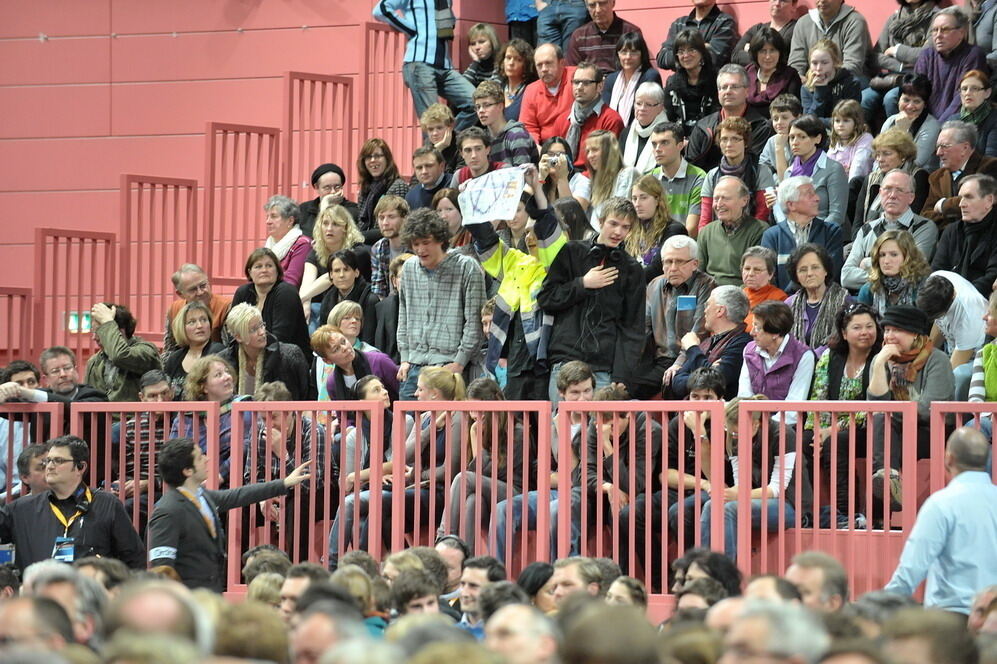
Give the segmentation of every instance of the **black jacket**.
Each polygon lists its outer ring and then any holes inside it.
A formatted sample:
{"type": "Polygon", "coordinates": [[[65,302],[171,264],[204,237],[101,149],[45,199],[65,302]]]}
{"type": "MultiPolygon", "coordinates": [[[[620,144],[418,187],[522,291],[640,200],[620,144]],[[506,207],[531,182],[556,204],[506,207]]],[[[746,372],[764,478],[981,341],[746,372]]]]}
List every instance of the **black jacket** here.
{"type": "MultiPolygon", "coordinates": [[[[304,317],[303,307],[296,288],[288,283],[282,281],[277,283],[267,295],[261,314],[269,335],[274,335],[278,341],[298,346],[307,358],[311,353],[308,325],[304,317]]],[[[256,288],[251,282],[238,288],[233,297],[232,306],[245,302],[255,306],[257,302],[256,288]]]]}
{"type": "MultiPolygon", "coordinates": [[[[720,120],[720,110],[701,119],[696,125],[689,138],[689,142],[686,151],[686,160],[708,172],[720,164],[721,154],[718,144],[714,135],[720,120]]],[[[749,122],[751,129],[751,142],[746,148],[753,161],[757,162],[760,155],[767,141],[774,133],[770,122],[757,108],[748,106],[743,117],[749,122]]]]}
{"type": "MultiPolygon", "coordinates": [[[[74,559],[95,555],[119,559],[132,569],[143,569],[145,565],[145,548],[120,500],[110,494],[91,488],[91,499],[85,513],[70,522],[68,531],[53,512],[50,500],[51,490],[29,495],[0,507],[0,542],[15,544],[15,565],[22,571],[33,563],[51,558],[56,537],[68,536],[76,538],[74,559]]],[[[79,505],[86,501],[81,492],[79,505]]]]}
{"type": "MultiPolygon", "coordinates": [[[[315,223],[320,209],[321,197],[316,198],[299,204],[299,217],[298,221],[301,231],[306,235],[312,237],[315,223]]],[[[345,199],[339,204],[349,212],[356,222],[359,214],[359,206],[354,202],[345,199]]]]}
{"type": "Polygon", "coordinates": [[[984,297],[989,297],[994,282],[997,277],[997,210],[992,210],[983,221],[971,224],[961,221],[948,225],[941,233],[931,265],[933,271],[946,270],[958,273],[972,283],[984,297]]]}
{"type": "Polygon", "coordinates": [[[325,324],[329,314],[336,305],[342,301],[347,300],[358,303],[363,311],[363,324],[360,336],[361,340],[373,345],[377,326],[376,322],[377,316],[375,306],[381,300],[371,289],[369,284],[361,275],[356,281],[353,288],[346,296],[342,296],[334,285],[325,292],[322,300],[319,317],[320,324],[325,324]]]}
{"type": "Polygon", "coordinates": [[[551,265],[538,295],[538,303],[543,311],[555,317],[547,355],[553,363],[575,360],[586,361],[593,370],[611,372],[614,381],[625,382],[639,360],[644,341],[645,313],[645,289],[643,269],[623,248],[609,249],[592,241],[570,241],[562,248],[551,265]],[[589,270],[600,264],[615,267],[620,271],[617,280],[605,288],[589,290],[582,285],[582,279],[589,270]]]}
{"type": "Polygon", "coordinates": [[[373,345],[384,353],[391,357],[396,364],[400,364],[400,355],[397,345],[397,334],[399,311],[399,297],[397,292],[393,292],[375,305],[376,319],[377,320],[373,345]]]}
{"type": "Polygon", "coordinates": [[[224,519],[218,514],[234,508],[247,506],[266,499],[284,495],[287,491],[281,479],[268,482],[219,491],[204,490],[205,497],[214,515],[216,534],[212,536],[198,507],[175,488],[170,488],[156,503],[149,524],[148,536],[149,546],[149,563],[152,567],[165,565],[174,568],[185,585],[190,588],[204,587],[220,593],[226,588],[227,539],[224,528],[224,519]]]}
{"type": "MultiPolygon", "coordinates": [[[[268,344],[265,350],[263,377],[263,382],[282,381],[291,393],[292,400],[298,401],[315,399],[317,390],[314,382],[309,380],[310,370],[305,357],[296,346],[278,341],[272,334],[268,333],[268,344]]],[[[229,362],[236,370],[237,377],[240,370],[238,343],[234,341],[218,355],[229,362]]]]}

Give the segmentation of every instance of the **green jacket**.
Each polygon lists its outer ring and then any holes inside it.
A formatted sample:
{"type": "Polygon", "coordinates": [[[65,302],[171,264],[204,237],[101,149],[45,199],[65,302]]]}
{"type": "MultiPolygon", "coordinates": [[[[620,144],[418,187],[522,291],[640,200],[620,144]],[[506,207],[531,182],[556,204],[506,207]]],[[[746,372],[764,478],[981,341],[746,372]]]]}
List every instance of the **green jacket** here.
{"type": "Polygon", "coordinates": [[[134,336],[127,340],[113,321],[109,321],[96,328],[96,334],[103,349],[91,357],[87,364],[84,382],[106,393],[110,401],[125,402],[138,401],[139,381],[142,375],[149,370],[162,369],[161,359],[157,348],[151,343],[134,336]]]}

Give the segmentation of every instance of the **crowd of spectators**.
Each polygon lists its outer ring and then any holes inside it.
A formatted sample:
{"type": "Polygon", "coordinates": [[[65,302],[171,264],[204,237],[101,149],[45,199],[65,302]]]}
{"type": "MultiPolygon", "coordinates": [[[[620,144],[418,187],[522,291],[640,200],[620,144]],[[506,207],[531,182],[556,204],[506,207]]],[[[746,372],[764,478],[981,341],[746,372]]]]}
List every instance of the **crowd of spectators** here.
{"type": "Polygon", "coordinates": [[[997,563],[986,553],[967,576],[966,550],[997,551],[989,412],[951,435],[944,462],[953,482],[926,503],[888,588],[850,601],[842,566],[824,553],[801,553],[784,575],[741,580],[735,567],[739,511],[764,522],[890,528],[889,512],[917,507],[901,490],[905,447],[929,459],[932,401],[997,402],[997,115],[991,100],[997,13],[991,0],[943,8],[933,0],[901,0],[874,42],[860,8],[829,0],[804,13],[794,0],[770,0],[769,19],[744,30],[712,0],[695,0],[657,52],[609,0],[508,1],[509,41],[485,24],[466,32],[471,65],[461,74],[449,59],[456,20],[447,0],[379,0],[373,16],[409,37],[402,70],[426,142],[410,155],[396,155],[381,137],[363,139],[354,187],[337,163],[317,164],[310,180],[317,197],[298,202],[274,192],[261,211],[267,239],[245,259],[246,282],[230,298],[214,293],[209,275],[193,262],[177,266],[161,347],[140,338],[126,302],[95,302],[90,310],[96,347],[81,377],[75,352],[60,345],[12,362],[0,372],[0,402],[186,402],[184,408],[86,420],[76,436],[47,437],[42,419],[0,416],[0,482],[9,504],[0,511],[0,542],[14,542],[22,596],[0,602],[3,643],[55,652],[74,661],[195,661],[210,654],[278,661],[331,662],[506,658],[510,662],[746,661],[756,657],[802,662],[997,662],[994,643],[978,633],[997,633],[997,563]],[[689,411],[664,420],[603,410],[606,420],[569,413],[570,459],[537,447],[534,420],[456,409],[391,415],[396,401],[505,401],[679,400],[724,402],[726,441],[712,441],[708,420],[689,411]],[[245,570],[252,603],[224,605],[226,536],[218,512],[254,504],[305,551],[310,523],[333,517],[327,566],[290,562],[280,550],[252,551],[245,570]],[[515,584],[506,580],[507,534],[535,528],[541,501],[549,501],[551,551],[558,548],[558,511],[569,511],[571,554],[604,511],[637,546],[616,562],[648,566],[650,588],[609,562],[576,557],[528,565],[515,584]],[[803,433],[805,459],[765,441],[759,412],[750,431],[738,431],[738,404],[755,399],[916,402],[916,439],[903,440],[900,413],[784,413],[778,421],[803,433]],[[849,428],[870,443],[868,466],[877,513],[843,512],[858,492],[846,482],[835,488],[837,511],[808,503],[818,473],[848,473],[847,454],[820,454],[830,434],[847,449],[849,428]],[[525,191],[513,217],[470,224],[460,193],[501,168],[521,173],[525,191]],[[376,430],[366,415],[339,418],[316,411],[233,423],[233,403],[248,401],[380,401],[387,413],[376,430]],[[372,503],[386,525],[403,503],[407,528],[439,526],[440,544],[370,559],[372,503]],[[712,513],[723,514],[723,553],[691,550],[662,579],[662,534],[697,533],[709,548],[712,513]],[[641,605],[668,586],[677,594],[677,610],[658,635],[638,613],[601,604],[641,605]],[[208,436],[195,402],[217,403],[217,491],[206,491],[208,436]],[[688,472],[712,442],[724,447],[724,476],[688,472]],[[454,534],[470,523],[487,530],[490,556],[478,556],[454,534]],[[737,434],[765,452],[738,473],[737,434]],[[535,479],[540,454],[561,468],[542,492],[535,479]],[[952,527],[961,511],[978,517],[979,533],[952,527]],[[927,576],[926,609],[909,606],[916,587],[927,576]],[[738,505],[741,476],[751,478],[750,505],[738,505]],[[288,490],[313,498],[280,502],[288,490]],[[449,613],[455,622],[410,614],[449,613]]]}

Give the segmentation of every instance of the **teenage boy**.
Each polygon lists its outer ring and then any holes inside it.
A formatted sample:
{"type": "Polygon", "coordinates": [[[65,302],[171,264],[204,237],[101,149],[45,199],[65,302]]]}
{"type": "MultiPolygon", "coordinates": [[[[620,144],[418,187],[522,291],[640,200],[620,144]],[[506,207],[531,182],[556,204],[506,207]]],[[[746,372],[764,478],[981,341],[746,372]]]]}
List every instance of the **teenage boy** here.
{"type": "MultiPolygon", "coordinates": [[[[792,94],[783,94],[776,97],[769,106],[770,119],[775,134],[768,139],[760,155],[760,163],[769,166],[773,173],[776,184],[780,182],[792,160],[792,154],[790,150],[788,138],[790,126],[794,120],[802,115],[802,105],[798,97],[792,94]]],[[[775,190],[766,193],[766,200],[768,205],[771,210],[776,200],[775,190]]]]}
{"type": "Polygon", "coordinates": [[[466,165],[455,172],[450,184],[450,188],[458,188],[463,182],[480,176],[497,169],[506,167],[506,163],[491,161],[489,152],[492,142],[490,135],[484,130],[478,127],[470,127],[459,134],[457,139],[460,152],[466,165]]]}
{"type": "Polygon", "coordinates": [[[454,172],[464,164],[456,141],[454,128],[455,118],[449,107],[441,103],[436,103],[429,106],[420,117],[420,127],[426,139],[426,146],[435,148],[440,151],[446,164],[446,171],[454,172]]]}
{"type": "Polygon", "coordinates": [[[523,124],[516,120],[507,120],[505,116],[505,97],[501,86],[493,80],[487,80],[478,85],[472,97],[479,122],[488,132],[492,139],[489,158],[492,162],[508,164],[514,166],[530,163],[537,164],[539,160],[537,146],[523,124]]]}
{"type": "MultiPolygon", "coordinates": [[[[382,238],[373,244],[371,251],[371,290],[382,298],[387,297],[392,290],[389,278],[389,267],[392,260],[406,251],[401,238],[401,230],[410,212],[409,204],[399,196],[385,195],[377,203],[374,212],[382,238]]],[[[326,321],[320,321],[323,325],[326,321]]]]}

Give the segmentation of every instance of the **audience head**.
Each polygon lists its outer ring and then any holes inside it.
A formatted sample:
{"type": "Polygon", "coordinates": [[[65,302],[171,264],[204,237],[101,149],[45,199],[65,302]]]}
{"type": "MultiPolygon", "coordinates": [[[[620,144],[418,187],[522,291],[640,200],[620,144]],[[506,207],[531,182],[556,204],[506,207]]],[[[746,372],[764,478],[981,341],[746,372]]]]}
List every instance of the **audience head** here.
{"type": "Polygon", "coordinates": [[[930,34],[932,45],[937,52],[944,56],[949,54],[967,39],[969,32],[969,16],[959,7],[951,6],[940,10],[935,15],[931,24],[930,34]]]}
{"type": "Polygon", "coordinates": [[[591,558],[582,557],[561,558],[554,563],[554,569],[551,581],[553,588],[553,598],[555,605],[560,605],[566,597],[574,593],[583,592],[596,597],[600,593],[601,575],[599,567],[591,558]]]}
{"type": "Polygon", "coordinates": [[[967,72],[961,77],[959,90],[962,109],[972,111],[984,104],[989,104],[992,90],[991,80],[988,74],[978,69],[974,69],[967,72]]]}
{"type": "Polygon", "coordinates": [[[882,626],[896,611],[918,605],[912,597],[881,590],[866,593],[853,602],[848,607],[849,612],[867,638],[876,639],[880,637],[882,626]]]}
{"type": "Polygon", "coordinates": [[[224,359],[218,355],[208,355],[200,358],[196,361],[187,376],[184,385],[184,394],[186,399],[194,401],[215,401],[222,402],[229,399],[233,396],[237,379],[235,369],[224,359]]]}
{"type": "Polygon", "coordinates": [[[213,315],[209,307],[200,300],[192,300],[183,306],[170,323],[171,331],[178,346],[182,348],[197,347],[202,347],[211,341],[213,315]]]}
{"type": "Polygon", "coordinates": [[[804,606],[819,613],[830,613],[840,611],[848,602],[848,580],[846,571],[839,561],[826,553],[818,551],[808,551],[795,555],[784,577],[799,589],[804,606]]]}
{"type": "Polygon", "coordinates": [[[902,305],[888,307],[882,316],[882,324],[884,331],[884,344],[896,345],[901,353],[919,351],[928,343],[931,326],[931,322],[922,310],[914,306],[902,305]]]}
{"type": "Polygon", "coordinates": [[[741,263],[741,275],[745,288],[752,290],[758,290],[769,285],[774,277],[776,270],[776,255],[774,251],[766,247],[757,245],[748,248],[742,256],[741,263]]]}
{"type": "MultiPolygon", "coordinates": [[[[64,649],[66,645],[74,643],[73,626],[65,609],[56,601],[42,597],[21,596],[9,598],[0,603],[0,639],[6,645],[33,651],[52,654],[64,649]]],[[[5,649],[0,652],[12,655],[5,649]]],[[[39,658],[38,662],[47,661],[39,658]]]]}
{"type": "Polygon", "coordinates": [[[334,163],[324,163],[315,168],[312,173],[310,180],[312,188],[318,193],[319,197],[323,197],[332,194],[336,194],[342,191],[346,181],[345,173],[340,166],[334,163]]]}
{"type": "Polygon", "coordinates": [[[734,176],[723,176],[718,179],[714,188],[713,201],[713,208],[717,219],[729,225],[739,223],[744,218],[750,196],[750,192],[745,184],[741,179],[734,176]]]}
{"type": "Polygon", "coordinates": [[[586,168],[593,179],[608,175],[615,180],[616,175],[622,166],[622,158],[617,138],[613,133],[607,130],[596,129],[587,136],[583,147],[584,151],[586,168]]]}
{"type": "Polygon", "coordinates": [[[315,222],[314,238],[312,245],[320,265],[328,264],[330,255],[339,250],[353,247],[364,242],[364,238],[349,211],[341,205],[331,205],[319,212],[315,222]]]}
{"type": "Polygon", "coordinates": [[[910,73],[901,75],[900,82],[900,95],[898,102],[900,112],[910,119],[915,119],[923,113],[932,94],[932,84],[930,79],[923,74],[910,73]]]}
{"type": "Polygon", "coordinates": [[[251,252],[245,264],[244,271],[248,281],[252,283],[259,289],[263,288],[268,290],[283,279],[283,270],[276,255],[270,248],[257,248],[251,252]]]}
{"type": "Polygon", "coordinates": [[[402,243],[409,247],[425,269],[434,269],[446,258],[446,251],[449,246],[450,232],[446,222],[433,210],[423,208],[417,210],[410,215],[401,232],[402,243]]]}
{"type": "Polygon", "coordinates": [[[19,478],[23,485],[27,486],[31,493],[40,493],[48,489],[48,485],[45,479],[47,446],[40,444],[32,444],[25,447],[19,454],[16,462],[19,478]]]}
{"type": "Polygon", "coordinates": [[[817,86],[824,86],[829,84],[836,78],[838,70],[843,66],[843,57],[839,46],[832,39],[821,38],[810,47],[808,58],[807,87],[812,90],[817,86]]]}
{"type": "Polygon", "coordinates": [[[502,87],[496,80],[485,80],[478,84],[474,91],[472,96],[478,120],[483,127],[494,133],[501,130],[507,122],[504,116],[505,107],[504,102],[505,97],[502,87]]]}
{"type": "MultiPolygon", "coordinates": [[[[774,70],[781,69],[787,65],[789,50],[789,46],[779,31],[765,25],[761,30],[757,31],[749,43],[749,53],[752,61],[760,72],[770,72],[774,70]]],[[[789,3],[769,3],[774,6],[789,3]]]]}
{"type": "Polygon", "coordinates": [[[788,136],[791,153],[801,161],[805,161],[813,157],[815,151],[823,149],[827,138],[826,131],[822,121],[813,114],[802,115],[791,122],[788,136]]]}
{"type": "Polygon", "coordinates": [[[45,456],[48,462],[45,469],[45,479],[49,487],[56,496],[64,498],[84,482],[85,473],[89,465],[89,458],[90,450],[88,444],[82,439],[74,435],[64,435],[50,440],[47,444],[47,452],[45,456]]]}
{"type": "Polygon", "coordinates": [[[725,599],[728,595],[724,587],[717,581],[711,578],[697,578],[687,582],[677,596],[676,606],[679,611],[690,609],[708,609],[721,600],[725,599]]]}
{"type": "Polygon", "coordinates": [[[792,176],[784,178],[778,187],[778,203],[791,219],[799,219],[803,226],[818,215],[820,200],[811,178],[807,176],[792,176]]]}
{"type": "Polygon", "coordinates": [[[447,568],[447,580],[444,592],[452,592],[459,587],[465,562],[471,557],[470,548],[466,542],[456,535],[444,535],[437,538],[435,545],[435,549],[443,559],[447,568]]]}
{"type": "MultiPolygon", "coordinates": [[[[598,244],[608,249],[614,249],[620,246],[626,239],[637,219],[636,211],[631,201],[621,197],[612,197],[604,202],[602,211],[604,216],[599,225],[599,234],[596,240],[598,244]]],[[[613,260],[613,254],[610,250],[608,260],[613,260]]]]}
{"type": "Polygon", "coordinates": [[[746,71],[742,66],[735,64],[726,64],[719,69],[717,77],[717,86],[720,104],[723,109],[729,113],[733,112],[739,114],[746,106],[747,96],[748,76],[746,71]]]}
{"type": "Polygon", "coordinates": [[[740,616],[735,620],[725,638],[725,653],[717,662],[724,664],[752,661],[756,658],[766,658],[804,664],[816,664],[830,645],[830,639],[824,627],[814,615],[798,604],[749,601],[740,616]]]}
{"type": "Polygon", "coordinates": [[[744,598],[750,600],[760,600],[772,602],[802,602],[802,597],[797,587],[786,579],[773,574],[765,574],[753,577],[745,586],[744,598]]]}
{"type": "Polygon", "coordinates": [[[885,216],[892,220],[897,219],[908,211],[916,196],[916,186],[913,178],[905,171],[896,168],[887,172],[881,183],[879,195],[885,216]]]}
{"type": "Polygon", "coordinates": [[[576,104],[583,106],[591,105],[598,100],[602,93],[604,73],[593,61],[584,60],[577,64],[572,76],[572,93],[576,104]]]}
{"type": "Polygon", "coordinates": [[[845,356],[849,354],[850,348],[874,354],[882,346],[883,334],[878,315],[874,309],[868,305],[861,303],[855,303],[842,308],[835,316],[835,333],[827,343],[833,352],[845,356]]]}
{"type": "Polygon", "coordinates": [[[517,604],[526,606],[530,604],[529,598],[521,587],[514,582],[504,579],[489,583],[481,588],[478,597],[478,614],[482,623],[486,624],[497,611],[506,605],[517,604]]]}
{"type": "Polygon", "coordinates": [[[697,579],[709,578],[719,582],[728,596],[741,595],[742,574],[731,559],[720,553],[711,551],[704,554],[698,554],[690,560],[685,573],[685,586],[697,579]]]}
{"type": "Polygon", "coordinates": [[[553,578],[554,568],[551,564],[540,561],[536,561],[524,567],[517,578],[516,582],[524,591],[533,605],[544,613],[550,613],[556,609],[553,594],[554,587],[552,582],[553,578]]]}
{"type": "Polygon", "coordinates": [[[426,133],[428,141],[434,145],[442,144],[449,145],[452,140],[452,134],[455,123],[455,118],[452,111],[446,104],[434,103],[427,108],[420,117],[420,128],[426,133]]]}
{"type": "Polygon", "coordinates": [[[22,360],[13,360],[7,366],[0,370],[0,383],[11,382],[17,383],[20,387],[28,389],[37,389],[40,384],[41,373],[38,368],[28,361],[22,360]]]}
{"type": "Polygon", "coordinates": [[[646,588],[643,582],[635,578],[627,576],[621,576],[613,580],[609,586],[605,596],[606,602],[611,605],[628,606],[635,606],[641,608],[646,609],[648,603],[647,592],[646,588]]]}
{"type": "Polygon", "coordinates": [[[946,470],[952,475],[967,471],[985,471],[990,452],[990,441],[977,429],[964,426],[957,429],[949,436],[946,447],[945,460],[946,470]]]}
{"type": "Polygon", "coordinates": [[[803,112],[801,101],[796,95],[789,93],[783,93],[775,98],[769,105],[769,112],[772,125],[775,132],[780,135],[788,135],[792,121],[801,116],[803,112]]]}
{"type": "Polygon", "coordinates": [[[399,615],[405,615],[419,613],[440,613],[438,596],[442,589],[437,580],[430,574],[424,570],[408,570],[401,572],[391,585],[391,591],[393,606],[399,615]]]}
{"type": "Polygon", "coordinates": [[[955,299],[955,291],[953,283],[943,275],[937,274],[932,274],[925,279],[918,290],[916,307],[924,312],[930,322],[947,314],[955,299]]]}
{"type": "Polygon", "coordinates": [[[883,279],[899,277],[911,284],[919,284],[931,271],[930,266],[910,233],[906,230],[894,229],[882,233],[876,240],[873,246],[871,256],[871,266],[869,272],[869,282],[874,292],[883,291],[883,279]]]}
{"type": "Polygon", "coordinates": [[[817,5],[817,9],[825,25],[829,25],[833,19],[837,16],[845,0],[823,0],[817,5]]]}
{"type": "Polygon", "coordinates": [[[318,564],[305,562],[292,565],[288,570],[280,591],[280,612],[286,622],[290,622],[292,616],[298,608],[299,600],[310,585],[314,583],[327,582],[330,577],[328,570],[318,564]]]}
{"type": "Polygon", "coordinates": [[[289,634],[290,650],[293,664],[316,664],[327,661],[329,652],[339,644],[358,642],[368,646],[369,634],[360,614],[352,605],[328,599],[316,602],[303,612],[298,621],[289,634]]]}
{"type": "Polygon", "coordinates": [[[434,194],[429,208],[434,209],[447,224],[447,226],[452,239],[464,232],[464,228],[462,224],[462,214],[460,208],[458,197],[459,193],[458,190],[451,188],[444,188],[439,190],[434,194]]]}
{"type": "Polygon", "coordinates": [[[389,240],[400,236],[406,220],[410,212],[410,207],[403,197],[392,195],[384,195],[378,201],[374,209],[374,216],[377,221],[378,228],[383,236],[389,240]]]}
{"type": "Polygon", "coordinates": [[[832,122],[831,145],[850,145],[867,132],[868,128],[863,110],[858,101],[850,99],[845,99],[838,102],[834,107],[831,118],[832,122]]]}
{"type": "Polygon", "coordinates": [[[665,279],[673,286],[678,286],[689,281],[699,267],[699,248],[696,240],[686,235],[673,235],[665,240],[660,250],[665,279]]]}
{"type": "Polygon", "coordinates": [[[563,623],[565,627],[564,640],[561,650],[561,661],[565,664],[658,664],[657,645],[657,634],[645,618],[642,610],[636,607],[607,606],[601,602],[590,606],[583,606],[571,620],[563,623]]]}
{"type": "Polygon", "coordinates": [[[768,350],[776,350],[784,338],[792,331],[794,320],[792,309],[783,302],[772,300],[761,302],[752,309],[753,319],[752,329],[748,330],[758,346],[768,350]]]}
{"type": "Polygon", "coordinates": [[[751,140],[751,125],[744,117],[727,117],[717,125],[716,130],[717,142],[723,155],[729,163],[735,164],[744,159],[747,153],[747,148],[751,140]]]}
{"type": "Polygon", "coordinates": [[[209,278],[201,267],[192,263],[185,263],[180,266],[171,278],[177,296],[187,302],[199,301],[209,306],[212,296],[209,278]]]}
{"type": "Polygon", "coordinates": [[[485,61],[493,58],[499,49],[499,39],[495,30],[491,25],[483,23],[476,23],[469,28],[467,32],[467,39],[469,49],[477,61],[485,61]]]}
{"type": "Polygon", "coordinates": [[[498,49],[498,53],[495,59],[495,67],[496,75],[503,84],[507,83],[511,80],[516,80],[528,84],[536,80],[537,76],[534,61],[534,49],[528,42],[519,38],[513,38],[498,49]]]}
{"type": "Polygon", "coordinates": [[[557,660],[557,651],[560,639],[559,631],[553,621],[536,608],[519,604],[511,604],[498,609],[486,623],[484,644],[492,651],[504,657],[509,664],[547,664],[557,660]]]}
{"type": "Polygon", "coordinates": [[[382,567],[382,577],[391,585],[401,572],[412,570],[425,570],[422,559],[407,549],[390,554],[383,562],[382,567]]]}
{"type": "Polygon", "coordinates": [[[884,623],[882,633],[884,651],[889,653],[893,661],[902,662],[941,664],[972,664],[978,660],[978,650],[976,644],[966,628],[965,622],[946,611],[915,607],[898,610],[884,623]]]}
{"type": "Polygon", "coordinates": [[[976,223],[984,220],[991,214],[997,194],[997,181],[990,175],[980,173],[966,176],[960,183],[958,192],[960,197],[959,206],[963,222],[970,223],[976,223]]]}
{"type": "MultiPolygon", "coordinates": [[[[641,128],[645,128],[651,125],[658,116],[664,111],[665,94],[661,85],[653,81],[646,81],[638,86],[635,93],[634,114],[636,120],[641,128]]],[[[633,36],[637,33],[626,33],[620,40],[633,36]]],[[[646,68],[642,64],[642,70],[646,68]]]]}
{"type": "Polygon", "coordinates": [[[294,200],[286,196],[280,195],[272,195],[263,206],[263,210],[266,214],[266,228],[268,237],[275,242],[280,240],[293,228],[297,225],[300,215],[300,211],[294,200]]]}
{"type": "Polygon", "coordinates": [[[549,43],[538,45],[534,52],[534,64],[538,76],[545,86],[552,87],[559,85],[564,71],[563,52],[559,45],[549,43]]]}
{"type": "Polygon", "coordinates": [[[743,323],[749,311],[750,302],[742,289],[732,285],[718,286],[713,290],[707,300],[704,311],[704,323],[706,330],[714,334],[718,334],[743,323]]]}
{"type": "Polygon", "coordinates": [[[673,57],[677,67],[677,71],[687,76],[691,71],[699,75],[701,81],[703,73],[707,75],[713,70],[713,57],[702,34],[698,29],[686,28],[678,33],[673,44],[673,57]]]}
{"type": "Polygon", "coordinates": [[[721,400],[725,394],[726,388],[724,375],[717,368],[710,366],[704,366],[694,370],[690,375],[687,385],[690,401],[698,401],[721,400]]]}
{"type": "MultiPolygon", "coordinates": [[[[615,45],[616,63],[616,70],[632,71],[648,71],[651,66],[651,59],[648,47],[641,33],[637,32],[626,32],[619,37],[615,45]]],[[[639,98],[639,89],[637,95],[639,98]]]]}
{"type": "Polygon", "coordinates": [[[827,250],[823,245],[814,243],[806,243],[795,248],[787,262],[787,271],[791,279],[805,289],[812,291],[828,286],[834,281],[833,263],[827,250]]]}
{"type": "Polygon", "coordinates": [[[992,602],[997,599],[997,584],[986,587],[978,591],[974,597],[971,606],[967,626],[971,634],[975,635],[979,634],[980,630],[984,623],[989,612],[992,612],[991,607],[992,602]]]}
{"type": "Polygon", "coordinates": [[[659,122],[653,128],[650,140],[657,165],[666,168],[677,167],[682,158],[682,151],[686,145],[685,134],[681,124],[672,122],[659,122]]]}
{"type": "Polygon", "coordinates": [[[361,190],[366,191],[373,181],[383,179],[390,183],[399,177],[398,169],[394,161],[392,153],[387,143],[382,138],[370,138],[364,142],[358,155],[357,166],[361,182],[361,190]]]}
{"type": "Polygon", "coordinates": [[[975,146],[978,139],[978,130],[974,124],[957,120],[948,120],[943,124],[936,141],[936,154],[939,158],[940,166],[951,171],[962,170],[975,150],[975,146]]]}

